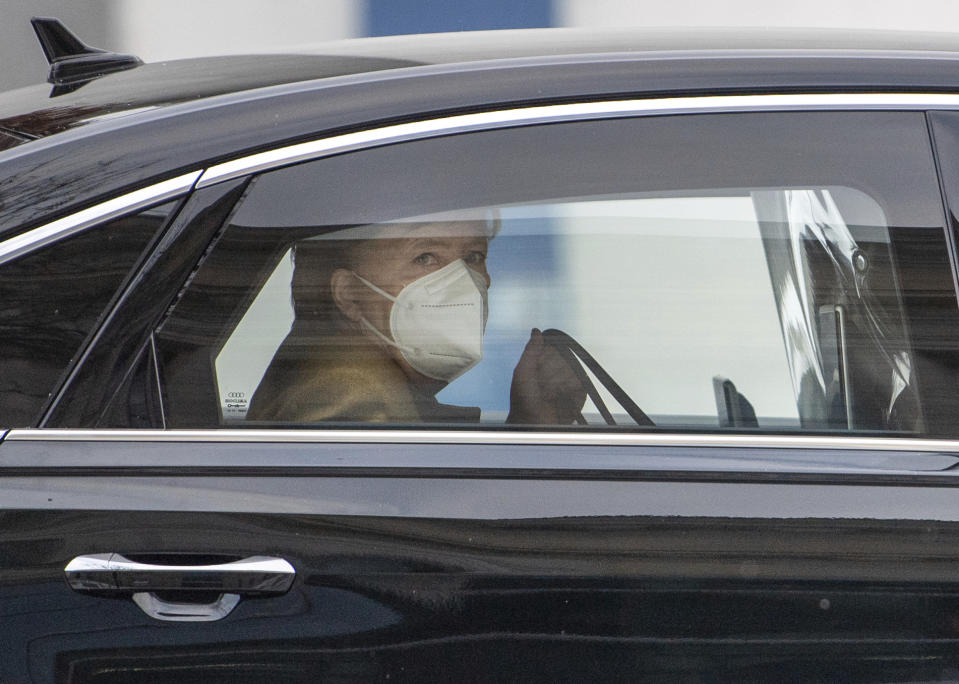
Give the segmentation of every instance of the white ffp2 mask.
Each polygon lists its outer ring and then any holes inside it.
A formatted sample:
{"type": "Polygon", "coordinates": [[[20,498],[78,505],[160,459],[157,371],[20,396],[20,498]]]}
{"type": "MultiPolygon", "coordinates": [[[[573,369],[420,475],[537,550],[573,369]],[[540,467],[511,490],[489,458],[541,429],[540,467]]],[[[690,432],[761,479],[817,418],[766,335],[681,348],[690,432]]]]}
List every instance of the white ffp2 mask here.
{"type": "Polygon", "coordinates": [[[362,322],[369,330],[386,343],[399,349],[404,359],[417,371],[428,377],[448,382],[458,377],[477,364],[482,359],[482,342],[488,315],[487,284],[484,277],[467,266],[463,260],[459,259],[406,285],[395,297],[355,273],[356,277],[370,289],[393,302],[390,317],[391,340],[363,317],[362,322]]]}

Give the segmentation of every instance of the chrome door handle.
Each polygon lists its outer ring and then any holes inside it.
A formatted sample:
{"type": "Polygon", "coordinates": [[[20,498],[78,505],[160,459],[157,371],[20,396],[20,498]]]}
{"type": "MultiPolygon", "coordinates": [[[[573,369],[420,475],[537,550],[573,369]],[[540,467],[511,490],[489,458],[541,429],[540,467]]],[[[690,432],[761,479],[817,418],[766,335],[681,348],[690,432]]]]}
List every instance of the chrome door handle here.
{"type": "Polygon", "coordinates": [[[67,583],[76,591],[116,592],[149,591],[221,591],[248,595],[283,594],[291,587],[295,574],[294,568],[285,559],[262,556],[254,556],[232,562],[209,565],[187,565],[143,563],[132,561],[117,553],[77,556],[65,567],[67,583]]]}
{"type": "Polygon", "coordinates": [[[289,590],[295,576],[295,568],[284,559],[264,556],[254,556],[227,563],[207,565],[196,565],[145,563],[133,561],[117,553],[81,555],[70,561],[65,569],[67,584],[76,591],[103,594],[129,594],[140,608],[156,619],[183,621],[210,621],[225,617],[238,603],[241,596],[263,596],[283,594],[289,590]],[[174,602],[161,598],[157,592],[175,592],[178,600],[174,602]],[[212,594],[220,594],[214,602],[201,602],[212,594]],[[199,594],[200,602],[190,602],[190,594],[199,594]]]}

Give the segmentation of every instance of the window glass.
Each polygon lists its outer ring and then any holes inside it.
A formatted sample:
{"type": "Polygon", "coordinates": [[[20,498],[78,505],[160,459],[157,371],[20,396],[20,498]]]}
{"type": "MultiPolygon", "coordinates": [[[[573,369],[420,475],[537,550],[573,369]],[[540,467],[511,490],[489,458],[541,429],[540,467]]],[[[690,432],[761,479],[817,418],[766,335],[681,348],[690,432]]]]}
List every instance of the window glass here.
{"type": "Polygon", "coordinates": [[[130,216],[119,218],[23,256],[0,266],[0,425],[7,428],[32,426],[39,420],[41,411],[128,274],[175,204],[168,203],[130,216]]]}
{"type": "Polygon", "coordinates": [[[290,167],[260,177],[157,337],[168,425],[309,426],[340,424],[569,426],[628,429],[849,432],[912,435],[938,432],[925,406],[940,392],[920,371],[930,346],[911,327],[928,303],[928,286],[937,281],[954,317],[955,299],[945,253],[940,201],[921,117],[904,114],[743,114],[561,124],[413,142],[290,167]],[[184,394],[199,381],[209,390],[203,411],[184,394]],[[924,265],[904,246],[916,241],[928,246],[924,265]],[[898,174],[873,162],[897,154],[898,174]]]}
{"type": "Polygon", "coordinates": [[[0,150],[10,149],[28,140],[28,138],[22,138],[0,130],[0,150]]]}

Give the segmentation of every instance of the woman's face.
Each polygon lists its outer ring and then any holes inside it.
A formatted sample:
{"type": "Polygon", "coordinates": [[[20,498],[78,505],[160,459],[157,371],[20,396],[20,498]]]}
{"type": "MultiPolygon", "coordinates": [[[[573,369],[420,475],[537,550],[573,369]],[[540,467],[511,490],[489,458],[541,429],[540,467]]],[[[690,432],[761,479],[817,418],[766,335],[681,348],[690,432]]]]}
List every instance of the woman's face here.
{"type": "Polygon", "coordinates": [[[489,286],[490,280],[486,266],[488,243],[483,224],[468,222],[417,224],[408,230],[409,235],[402,237],[389,237],[365,241],[356,251],[355,272],[395,296],[408,284],[461,258],[468,267],[484,276],[489,286]]]}
{"type": "MultiPolygon", "coordinates": [[[[454,221],[446,222],[411,224],[408,228],[392,226],[384,233],[384,237],[366,240],[354,250],[353,272],[395,297],[407,285],[460,259],[471,269],[483,276],[488,287],[491,282],[486,263],[488,248],[487,226],[484,222],[454,221]]],[[[389,336],[392,302],[364,285],[351,275],[351,284],[348,291],[349,306],[340,305],[345,315],[355,322],[362,316],[380,331],[389,336]]],[[[398,351],[390,347],[385,347],[386,351],[405,368],[406,365],[398,351]]],[[[370,335],[361,325],[356,329],[370,335]]]]}

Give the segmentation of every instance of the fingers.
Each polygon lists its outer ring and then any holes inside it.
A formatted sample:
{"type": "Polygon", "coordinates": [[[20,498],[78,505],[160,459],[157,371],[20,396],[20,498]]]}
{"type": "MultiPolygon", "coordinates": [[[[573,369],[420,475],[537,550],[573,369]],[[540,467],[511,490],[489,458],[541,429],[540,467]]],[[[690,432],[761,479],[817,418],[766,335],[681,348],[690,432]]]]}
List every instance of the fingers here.
{"type": "Polygon", "coordinates": [[[586,393],[578,377],[562,354],[546,343],[541,331],[534,327],[514,372],[510,395],[512,408],[506,422],[532,424],[572,424],[585,402],[586,393]]]}
{"type": "Polygon", "coordinates": [[[514,377],[518,375],[525,378],[532,377],[536,372],[544,348],[544,344],[541,332],[538,329],[534,328],[514,371],[514,377]]]}
{"type": "Polygon", "coordinates": [[[525,350],[530,352],[535,356],[539,356],[542,352],[545,346],[543,335],[538,328],[532,328],[530,338],[526,346],[525,350]]]}
{"type": "Polygon", "coordinates": [[[538,365],[538,372],[547,395],[554,397],[554,401],[575,405],[577,409],[583,406],[586,396],[586,392],[580,379],[569,363],[578,363],[573,360],[568,360],[555,349],[547,348],[543,352],[538,365]]]}

